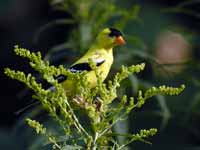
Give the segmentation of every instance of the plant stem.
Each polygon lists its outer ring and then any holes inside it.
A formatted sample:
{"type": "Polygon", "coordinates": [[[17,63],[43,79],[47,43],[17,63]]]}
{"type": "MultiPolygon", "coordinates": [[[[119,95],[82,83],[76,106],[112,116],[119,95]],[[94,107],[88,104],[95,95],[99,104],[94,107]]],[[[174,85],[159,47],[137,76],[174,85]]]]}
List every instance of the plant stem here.
{"type": "Polygon", "coordinates": [[[70,110],[72,116],[75,122],[75,124],[74,124],[79,131],[81,132],[82,131],[85,135],[89,137],[89,134],[87,132],[82,126],[79,122],[76,116],[73,111],[73,110],[67,100],[66,99],[66,103],[70,110]]]}
{"type": "Polygon", "coordinates": [[[96,142],[98,138],[98,134],[99,136],[98,132],[96,132],[94,138],[93,142],[93,146],[92,150],[96,150],[97,146],[96,148],[96,142]]]}
{"type": "Polygon", "coordinates": [[[53,144],[60,150],[62,150],[62,148],[56,143],[53,144]]]}
{"type": "Polygon", "coordinates": [[[99,136],[100,137],[104,134],[116,123],[125,115],[123,115],[114,121],[113,122],[109,127],[110,128],[107,128],[100,133],[99,136]]]}

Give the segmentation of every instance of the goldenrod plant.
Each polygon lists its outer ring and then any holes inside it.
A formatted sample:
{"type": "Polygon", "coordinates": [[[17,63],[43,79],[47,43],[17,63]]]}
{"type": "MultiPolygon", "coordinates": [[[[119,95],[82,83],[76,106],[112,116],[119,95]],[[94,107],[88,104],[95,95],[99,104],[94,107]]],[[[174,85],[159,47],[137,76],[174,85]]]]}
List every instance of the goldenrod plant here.
{"type": "MultiPolygon", "coordinates": [[[[61,135],[54,134],[49,128],[38,121],[28,118],[26,120],[27,124],[36,131],[36,133],[46,137],[46,144],[52,145],[52,149],[64,150],[75,149],[99,150],[103,149],[122,150],[129,144],[136,141],[140,141],[148,143],[147,138],[153,136],[157,133],[157,129],[153,128],[149,129],[141,129],[137,134],[121,133],[115,133],[112,127],[119,121],[128,117],[129,113],[133,110],[141,108],[145,104],[147,100],[154,96],[159,94],[166,95],[178,95],[184,90],[185,86],[183,85],[177,88],[164,86],[154,87],[151,88],[146,91],[139,90],[137,97],[129,97],[125,94],[121,97],[118,96],[117,90],[120,86],[121,81],[125,80],[130,74],[141,72],[145,67],[144,63],[127,67],[122,65],[121,71],[117,73],[112,79],[104,83],[101,78],[100,73],[96,71],[97,82],[97,86],[93,88],[89,88],[87,80],[85,80],[86,76],[85,77],[86,72],[78,73],[73,73],[66,69],[61,65],[57,67],[50,65],[48,61],[43,61],[40,52],[34,53],[26,49],[15,46],[14,50],[17,55],[29,59],[30,65],[34,70],[38,71],[45,80],[55,88],[49,89],[44,88],[42,84],[37,82],[35,77],[31,74],[26,74],[21,71],[16,71],[9,68],[5,68],[5,74],[11,78],[22,82],[36,93],[32,96],[41,103],[43,109],[48,113],[50,117],[62,130],[61,135]],[[76,88],[74,96],[68,97],[66,96],[64,87],[54,78],[62,74],[66,76],[72,80],[76,80],[74,87],[76,88]],[[121,145],[116,139],[117,136],[123,136],[126,140],[121,145]]],[[[89,60],[90,65],[95,71],[96,69],[95,63],[91,60],[89,60]]]]}

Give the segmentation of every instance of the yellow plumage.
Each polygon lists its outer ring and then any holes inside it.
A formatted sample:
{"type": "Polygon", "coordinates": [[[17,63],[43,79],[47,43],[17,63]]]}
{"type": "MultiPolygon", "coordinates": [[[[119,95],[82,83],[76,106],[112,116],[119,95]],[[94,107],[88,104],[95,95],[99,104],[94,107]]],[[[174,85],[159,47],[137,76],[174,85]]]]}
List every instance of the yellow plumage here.
{"type": "MultiPolygon", "coordinates": [[[[110,70],[111,66],[113,62],[113,48],[117,45],[121,45],[125,43],[122,37],[122,36],[121,32],[115,29],[111,28],[107,28],[98,34],[98,35],[96,40],[89,50],[87,51],[85,55],[84,55],[71,66],[70,69],[72,72],[76,72],[87,71],[86,76],[86,78],[89,83],[90,88],[92,88],[96,86],[97,82],[95,71],[90,68],[88,61],[90,59],[96,63],[97,67],[97,72],[100,73],[102,81],[103,80],[105,80],[110,70]]],[[[75,81],[74,81],[67,79],[61,83],[66,91],[66,95],[72,95],[74,94],[73,87],[75,81]]]]}

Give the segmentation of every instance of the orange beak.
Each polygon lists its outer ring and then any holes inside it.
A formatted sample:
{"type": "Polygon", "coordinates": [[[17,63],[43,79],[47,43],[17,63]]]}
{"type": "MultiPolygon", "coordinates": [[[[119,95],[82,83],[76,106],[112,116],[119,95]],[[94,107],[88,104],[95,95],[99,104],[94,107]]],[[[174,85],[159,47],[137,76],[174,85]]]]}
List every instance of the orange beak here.
{"type": "Polygon", "coordinates": [[[115,43],[118,45],[124,45],[126,43],[123,37],[122,36],[118,36],[117,38],[116,36],[115,43]]]}

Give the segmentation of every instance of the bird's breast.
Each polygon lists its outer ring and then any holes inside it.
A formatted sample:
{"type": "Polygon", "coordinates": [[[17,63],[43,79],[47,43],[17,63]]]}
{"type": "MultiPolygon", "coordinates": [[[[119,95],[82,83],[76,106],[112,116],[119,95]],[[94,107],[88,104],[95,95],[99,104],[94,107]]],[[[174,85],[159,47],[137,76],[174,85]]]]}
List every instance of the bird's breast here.
{"type": "MultiPolygon", "coordinates": [[[[98,67],[97,68],[97,72],[99,76],[100,76],[102,81],[104,81],[108,75],[113,62],[113,55],[108,55],[110,56],[106,56],[105,59],[104,63],[102,64],[98,67]]],[[[90,84],[89,84],[91,87],[92,88],[96,86],[97,84],[97,79],[95,71],[91,71],[87,73],[87,79],[90,84]]]]}

